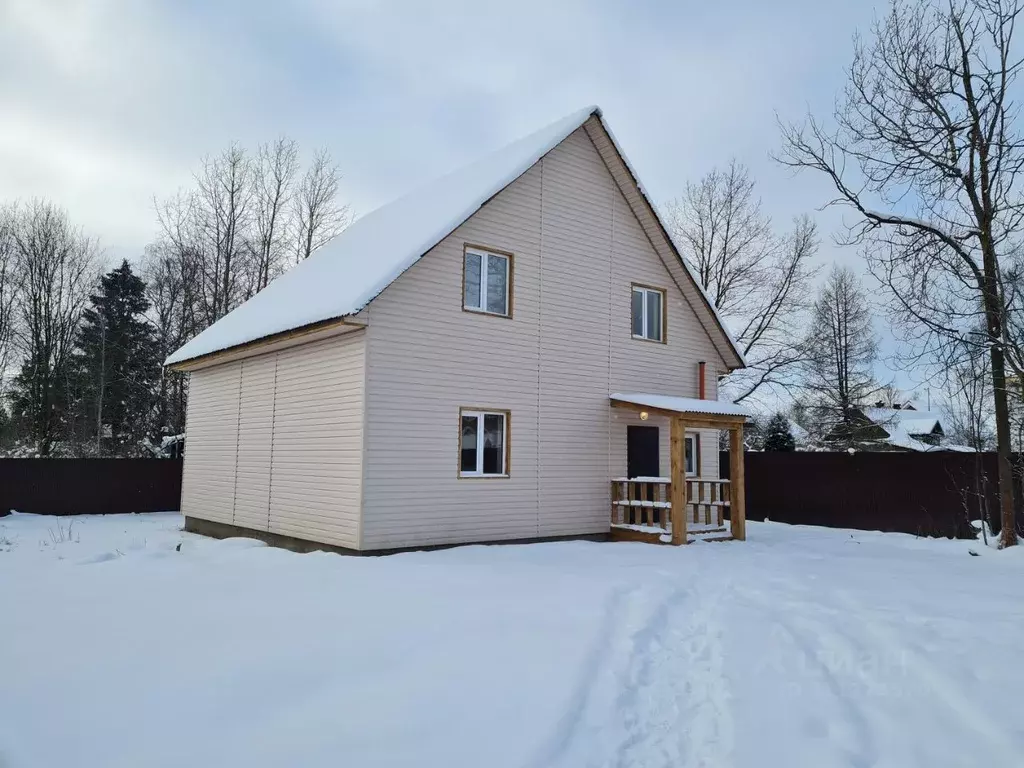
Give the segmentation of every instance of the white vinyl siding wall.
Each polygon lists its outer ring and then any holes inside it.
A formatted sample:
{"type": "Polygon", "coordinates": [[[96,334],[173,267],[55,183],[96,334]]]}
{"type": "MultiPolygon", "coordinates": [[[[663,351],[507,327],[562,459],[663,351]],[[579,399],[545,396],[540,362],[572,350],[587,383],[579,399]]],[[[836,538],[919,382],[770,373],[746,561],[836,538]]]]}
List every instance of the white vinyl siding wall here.
{"type": "Polygon", "coordinates": [[[234,514],[241,370],[240,364],[212,368],[192,375],[187,407],[186,422],[187,448],[183,465],[182,509],[185,514],[201,510],[199,517],[215,522],[231,524],[234,514]]]}
{"type": "MultiPolygon", "coordinates": [[[[235,364],[241,367],[240,409],[238,427],[237,469],[235,475],[235,495],[233,525],[267,531],[270,493],[270,473],[273,444],[274,404],[277,355],[266,355],[245,360],[235,364]]],[[[186,457],[191,448],[187,443],[186,457]]],[[[193,437],[189,433],[188,442],[193,437]]]]}
{"type": "MultiPolygon", "coordinates": [[[[581,128],[495,197],[385,290],[362,314],[368,319],[367,425],[364,484],[363,548],[373,549],[606,532],[609,524],[609,480],[626,472],[626,424],[639,421],[632,413],[609,407],[609,392],[634,391],[696,397],[698,361],[707,361],[707,397],[715,398],[716,373],[725,366],[678,286],[684,274],[678,264],[669,269],[652,246],[587,133],[581,128]],[[510,476],[506,478],[459,478],[459,408],[510,410],[510,476]],[[467,243],[514,253],[513,319],[463,312],[463,251],[467,243]],[[631,289],[633,282],[666,287],[667,343],[657,344],[631,338],[631,289]]],[[[717,432],[702,434],[702,475],[718,477],[717,432]]],[[[660,427],[662,474],[668,474],[668,423],[651,418],[660,427]]]]}
{"type": "Polygon", "coordinates": [[[359,548],[359,515],[361,496],[365,368],[365,338],[361,331],[197,371],[191,373],[183,486],[182,509],[186,516],[355,549],[359,548]]]}

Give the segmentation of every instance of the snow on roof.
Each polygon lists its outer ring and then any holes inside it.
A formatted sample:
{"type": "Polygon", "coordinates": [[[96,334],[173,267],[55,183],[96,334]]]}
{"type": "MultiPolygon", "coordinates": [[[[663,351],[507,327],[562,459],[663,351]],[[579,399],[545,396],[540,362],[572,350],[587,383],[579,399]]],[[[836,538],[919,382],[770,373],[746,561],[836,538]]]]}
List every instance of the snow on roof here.
{"type": "MultiPolygon", "coordinates": [[[[355,315],[427,252],[484,205],[595,114],[622,155],[621,150],[595,105],[578,111],[467,166],[442,177],[356,220],[341,234],[297,266],[274,280],[263,290],[206,329],[167,358],[168,366],[319,322],[355,315]]],[[[739,359],[744,360],[740,350],[705,294],[707,305],[739,359]]],[[[698,289],[703,290],[684,260],[680,259],[698,289]]]]}
{"type": "Polygon", "coordinates": [[[933,417],[931,418],[903,419],[898,422],[901,428],[908,434],[927,434],[933,431],[939,424],[938,418],[933,417]]]}
{"type": "Polygon", "coordinates": [[[890,434],[889,438],[883,442],[908,450],[920,452],[930,452],[939,450],[938,446],[934,446],[916,439],[901,430],[896,428],[889,430],[890,434]]]}
{"type": "Polygon", "coordinates": [[[671,411],[681,413],[698,413],[719,415],[742,416],[748,417],[752,414],[742,406],[726,401],[706,400],[653,394],[635,393],[624,394],[620,393],[614,393],[609,396],[611,400],[630,403],[655,409],[671,411]]]}
{"type": "Polygon", "coordinates": [[[888,425],[898,425],[909,434],[926,434],[932,431],[941,422],[940,415],[934,412],[911,409],[877,408],[866,408],[862,411],[871,421],[884,427],[888,425]]]}
{"type": "Polygon", "coordinates": [[[913,435],[929,435],[937,426],[941,428],[940,415],[933,412],[910,409],[878,408],[864,408],[863,412],[867,418],[884,429],[890,435],[886,442],[895,446],[919,452],[931,452],[943,449],[913,438],[913,435]]]}

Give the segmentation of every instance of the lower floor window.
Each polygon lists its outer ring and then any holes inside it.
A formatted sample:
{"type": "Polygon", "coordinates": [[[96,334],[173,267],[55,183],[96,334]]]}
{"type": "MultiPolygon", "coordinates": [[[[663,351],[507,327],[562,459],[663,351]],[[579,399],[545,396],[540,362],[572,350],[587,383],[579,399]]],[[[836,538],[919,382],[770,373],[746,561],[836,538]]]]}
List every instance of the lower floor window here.
{"type": "Polygon", "coordinates": [[[504,476],[508,474],[507,463],[508,437],[508,412],[461,410],[460,415],[461,432],[460,441],[460,476],[504,476]]]}
{"type": "Polygon", "coordinates": [[[685,474],[688,476],[696,476],[699,452],[697,440],[699,436],[690,434],[685,436],[685,474]]]}

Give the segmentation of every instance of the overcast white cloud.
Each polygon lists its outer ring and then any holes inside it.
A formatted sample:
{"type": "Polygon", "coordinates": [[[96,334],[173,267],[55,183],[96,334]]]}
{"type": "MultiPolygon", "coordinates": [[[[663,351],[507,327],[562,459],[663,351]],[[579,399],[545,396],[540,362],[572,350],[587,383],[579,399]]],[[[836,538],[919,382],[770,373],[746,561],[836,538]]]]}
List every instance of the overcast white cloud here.
{"type": "MultiPolygon", "coordinates": [[[[793,176],[768,158],[778,142],[775,114],[797,118],[808,108],[829,110],[851,53],[851,35],[871,19],[872,4],[835,0],[737,0],[731,3],[528,0],[501,4],[467,0],[376,2],[369,0],[296,0],[290,3],[225,0],[126,3],[115,0],[0,0],[0,199],[46,196],[60,203],[116,257],[135,257],[156,234],[152,198],[167,196],[188,182],[201,157],[236,141],[252,146],[282,133],[295,137],[307,151],[326,144],[344,169],[344,193],[357,212],[365,212],[414,186],[586,104],[599,103],[652,194],[661,201],[678,195],[686,183],[735,155],[755,171],[767,209],[781,221],[819,206],[829,192],[818,178],[793,176]]],[[[821,259],[855,261],[857,256],[826,244],[821,259]]],[[[832,214],[819,217],[826,234],[839,223],[832,214]]]]}

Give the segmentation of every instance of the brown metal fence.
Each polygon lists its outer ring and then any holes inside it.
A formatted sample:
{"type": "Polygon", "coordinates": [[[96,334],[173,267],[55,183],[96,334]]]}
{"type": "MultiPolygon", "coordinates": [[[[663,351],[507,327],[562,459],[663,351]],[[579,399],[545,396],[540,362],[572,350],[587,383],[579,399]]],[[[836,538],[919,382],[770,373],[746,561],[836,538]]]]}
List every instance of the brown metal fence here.
{"type": "MultiPolygon", "coordinates": [[[[999,527],[995,453],[881,453],[749,452],[744,455],[747,519],[869,530],[896,531],[920,535],[974,538],[969,521],[981,519],[984,511],[997,531],[999,527]]],[[[729,477],[728,453],[719,455],[722,477],[729,477]]],[[[1021,484],[1017,478],[1018,498],[1021,484]]]]}
{"type": "Polygon", "coordinates": [[[56,515],[130,513],[135,512],[171,511],[180,509],[182,461],[177,459],[0,459],[0,514],[6,514],[11,510],[28,513],[56,515]]]}

